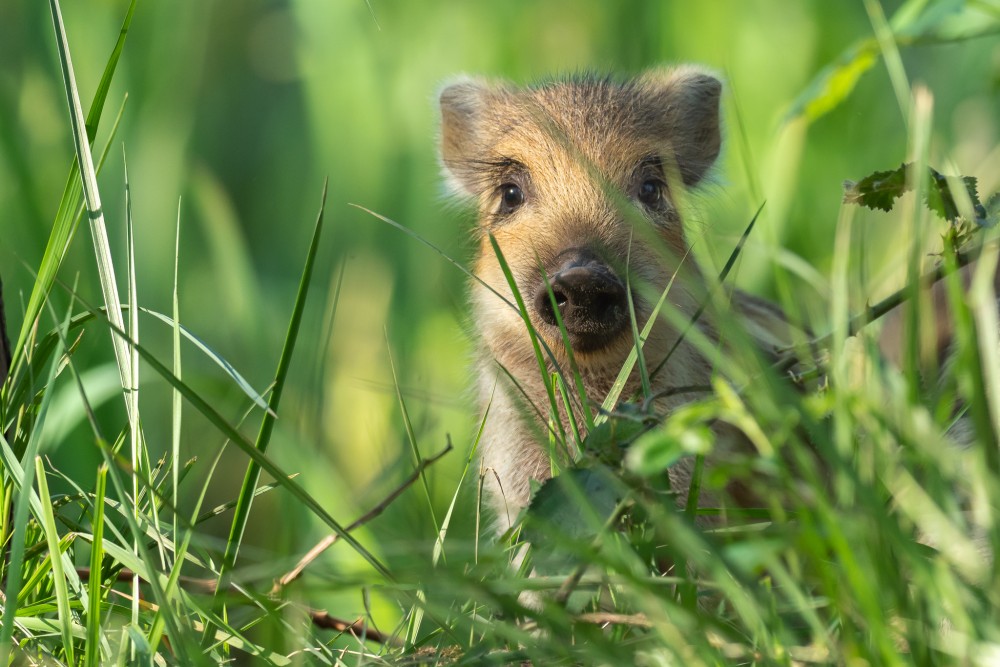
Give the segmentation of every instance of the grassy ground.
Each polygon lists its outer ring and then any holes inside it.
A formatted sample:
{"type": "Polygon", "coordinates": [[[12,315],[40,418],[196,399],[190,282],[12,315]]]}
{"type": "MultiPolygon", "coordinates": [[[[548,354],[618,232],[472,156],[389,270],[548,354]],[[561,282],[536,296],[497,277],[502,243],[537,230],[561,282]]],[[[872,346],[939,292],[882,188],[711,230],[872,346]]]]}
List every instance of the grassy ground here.
{"type": "MultiPolygon", "coordinates": [[[[1000,544],[1000,361],[992,272],[997,260],[996,231],[941,221],[907,193],[888,213],[840,203],[843,183],[909,161],[977,179],[982,201],[1000,188],[1000,9],[995,2],[924,2],[514,3],[503,11],[454,1],[434,5],[363,3],[57,4],[11,2],[0,30],[0,133],[0,262],[14,365],[0,395],[2,491],[0,660],[17,663],[506,664],[994,664],[1000,660],[1000,590],[995,553],[1000,544]],[[463,275],[441,255],[349,202],[375,210],[464,262],[463,213],[443,203],[435,159],[433,93],[448,76],[464,70],[524,80],[578,68],[629,72],[676,59],[707,62],[727,78],[727,147],[717,179],[697,196],[688,233],[703,264],[720,271],[755,209],[767,204],[727,280],[777,299],[819,338],[792,378],[737,341],[720,360],[715,395],[665,419],[641,421],[624,408],[580,447],[582,453],[525,534],[561,558],[529,581],[509,565],[515,546],[480,537],[475,409],[468,402],[463,275]],[[706,488],[742,480],[763,498],[762,507],[709,532],[669,508],[655,482],[664,463],[695,454],[706,425],[720,419],[749,434],[760,455],[706,473],[706,488]],[[935,312],[905,286],[961,260],[985,247],[966,297],[953,273],[944,279],[958,352],[941,368],[929,350],[935,312]],[[908,303],[896,366],[874,345],[879,323],[854,336],[858,314],[896,292],[908,303]],[[530,587],[550,590],[541,609],[523,609],[517,595],[530,587]],[[580,503],[580,482],[597,502],[580,503]]],[[[977,217],[969,202],[955,195],[966,220],[977,217]]]]}

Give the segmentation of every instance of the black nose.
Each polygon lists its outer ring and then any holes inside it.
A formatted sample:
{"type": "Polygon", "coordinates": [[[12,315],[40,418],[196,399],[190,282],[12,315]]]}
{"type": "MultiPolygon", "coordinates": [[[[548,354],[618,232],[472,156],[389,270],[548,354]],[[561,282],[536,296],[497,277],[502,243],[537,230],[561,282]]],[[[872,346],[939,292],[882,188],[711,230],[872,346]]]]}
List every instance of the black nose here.
{"type": "Polygon", "coordinates": [[[535,296],[534,307],[541,321],[552,326],[558,326],[553,305],[553,299],[569,337],[571,345],[575,351],[592,351],[609,343],[625,329],[628,323],[628,310],[626,288],[613,270],[593,252],[586,250],[573,250],[560,255],[560,263],[556,272],[549,277],[552,296],[543,281],[535,296]]]}

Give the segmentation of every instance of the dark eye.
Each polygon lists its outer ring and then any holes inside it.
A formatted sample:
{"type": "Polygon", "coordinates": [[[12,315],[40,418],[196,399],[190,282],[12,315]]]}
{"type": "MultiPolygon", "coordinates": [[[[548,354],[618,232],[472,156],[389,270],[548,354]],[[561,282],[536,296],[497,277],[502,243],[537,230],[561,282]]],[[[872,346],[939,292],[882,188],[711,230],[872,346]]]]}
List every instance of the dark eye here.
{"type": "Polygon", "coordinates": [[[646,206],[652,208],[658,207],[661,203],[663,187],[663,183],[657,179],[651,179],[644,180],[640,185],[637,194],[639,201],[646,206]]]}
{"type": "Polygon", "coordinates": [[[512,183],[506,183],[500,186],[500,196],[501,200],[500,209],[500,214],[509,214],[518,208],[524,202],[524,193],[519,185],[512,183]]]}

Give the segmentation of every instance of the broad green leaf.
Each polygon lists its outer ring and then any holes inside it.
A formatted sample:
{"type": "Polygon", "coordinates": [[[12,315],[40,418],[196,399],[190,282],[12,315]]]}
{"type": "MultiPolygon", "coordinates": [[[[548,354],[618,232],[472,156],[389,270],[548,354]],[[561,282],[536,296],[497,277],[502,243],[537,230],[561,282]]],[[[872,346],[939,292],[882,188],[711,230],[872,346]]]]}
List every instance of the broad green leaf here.
{"type": "MultiPolygon", "coordinates": [[[[941,218],[954,223],[962,216],[952,188],[953,183],[960,183],[959,191],[963,190],[971,204],[975,223],[981,227],[988,227],[995,223],[996,213],[991,209],[995,206],[996,194],[984,205],[979,200],[977,178],[968,176],[948,177],[931,167],[927,167],[926,182],[923,188],[925,206],[941,218]]],[[[858,181],[845,181],[843,203],[855,204],[888,212],[894,207],[896,199],[913,188],[915,163],[904,163],[894,170],[874,172],[858,181]]]]}
{"type": "Polygon", "coordinates": [[[823,68],[806,88],[793,102],[784,119],[786,123],[803,116],[810,122],[814,121],[838,106],[852,93],[860,78],[878,61],[878,45],[873,39],[844,52],[834,63],[823,68]]]}
{"type": "Polygon", "coordinates": [[[579,561],[579,549],[566,548],[568,544],[585,541],[598,535],[614,512],[624,493],[611,471],[602,465],[585,468],[572,468],[544,482],[534,495],[528,508],[522,530],[522,538],[532,544],[533,562],[542,574],[565,573],[567,567],[579,561]]]}
{"type": "Polygon", "coordinates": [[[639,437],[632,445],[626,457],[626,463],[629,469],[638,474],[648,476],[661,474],[669,467],[685,456],[702,455],[711,450],[714,438],[711,429],[706,425],[716,416],[718,406],[711,402],[701,402],[686,405],[674,411],[663,424],[639,437]]]}

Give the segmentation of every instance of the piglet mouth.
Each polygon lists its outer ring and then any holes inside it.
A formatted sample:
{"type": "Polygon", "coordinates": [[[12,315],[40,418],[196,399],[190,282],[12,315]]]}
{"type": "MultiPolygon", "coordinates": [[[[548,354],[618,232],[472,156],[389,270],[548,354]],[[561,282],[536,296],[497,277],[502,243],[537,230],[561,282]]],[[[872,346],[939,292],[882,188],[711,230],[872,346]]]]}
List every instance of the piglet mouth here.
{"type": "Polygon", "coordinates": [[[630,321],[626,286],[612,269],[591,251],[575,249],[561,254],[557,270],[549,276],[548,286],[543,279],[534,297],[534,309],[541,323],[558,330],[560,319],[565,327],[573,353],[595,352],[609,346],[626,332],[630,321]]]}

